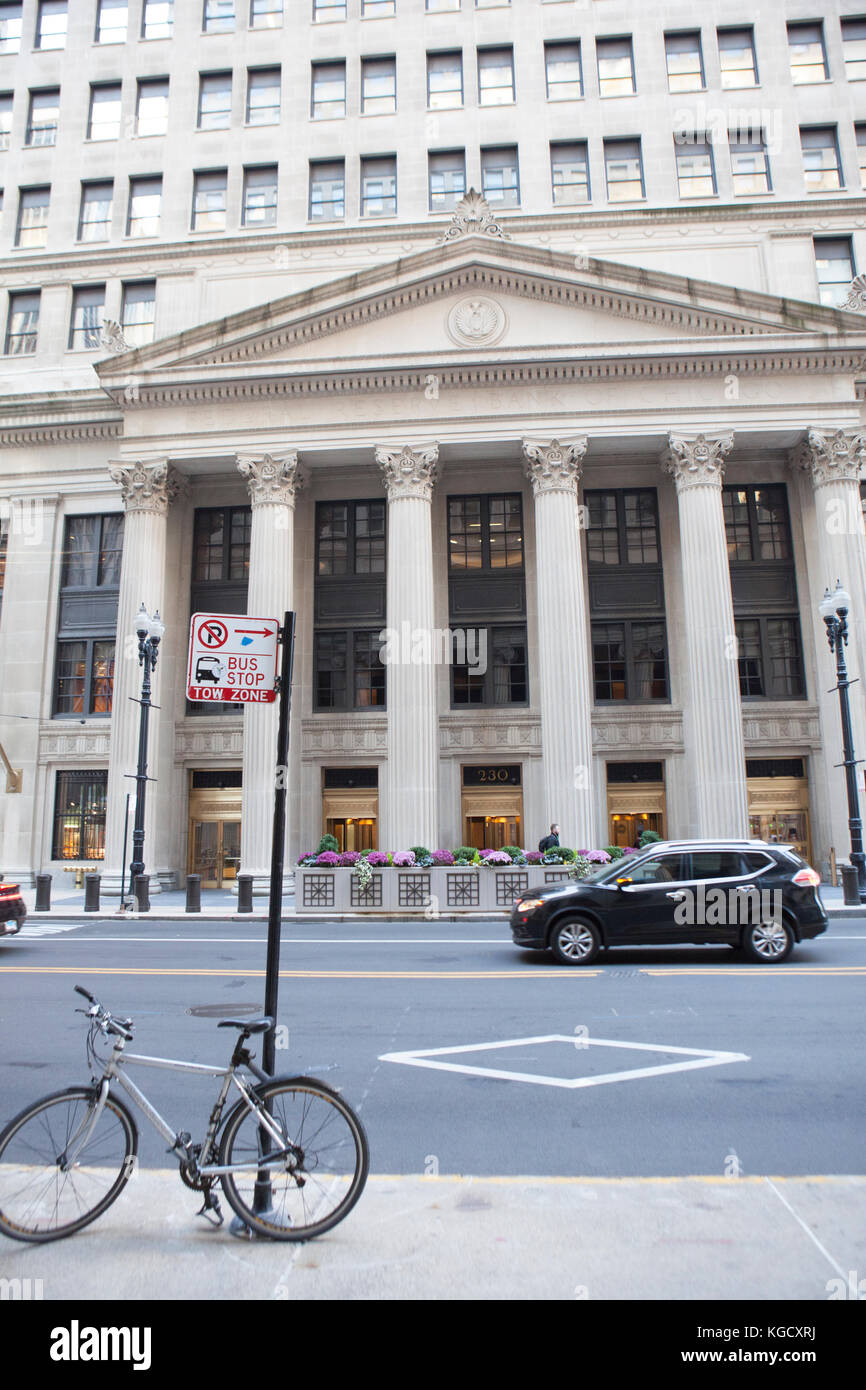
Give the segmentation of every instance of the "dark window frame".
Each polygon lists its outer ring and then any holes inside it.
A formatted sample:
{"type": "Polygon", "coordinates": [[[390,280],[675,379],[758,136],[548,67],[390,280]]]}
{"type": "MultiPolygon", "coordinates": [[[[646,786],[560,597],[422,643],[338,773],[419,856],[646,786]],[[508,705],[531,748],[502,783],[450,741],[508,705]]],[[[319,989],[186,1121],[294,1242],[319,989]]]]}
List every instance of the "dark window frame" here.
{"type": "MultiPolygon", "coordinates": [[[[314,633],[313,686],[313,711],[317,713],[352,712],[362,710],[385,711],[387,707],[387,667],[381,661],[381,700],[358,701],[356,697],[358,689],[358,672],[362,670],[374,670],[373,666],[361,666],[359,648],[360,644],[368,639],[378,640],[383,627],[364,624],[359,626],[319,627],[314,633]],[[330,702],[322,702],[320,676],[328,670],[322,666],[322,646],[327,642],[332,642],[336,638],[343,638],[345,658],[343,669],[343,696],[330,702]]],[[[380,687],[372,683],[368,688],[372,691],[380,687]]]]}
{"type": "Polygon", "coordinates": [[[590,643],[592,663],[593,697],[595,705],[606,708],[628,705],[654,705],[669,704],[671,700],[670,685],[670,655],[666,616],[662,614],[633,617],[604,616],[593,619],[590,624],[590,643]],[[665,694],[661,696],[641,696],[636,693],[638,682],[636,671],[637,663],[635,655],[634,629],[638,627],[656,625],[662,628],[665,694]],[[622,628],[624,679],[625,698],[607,697],[598,695],[599,676],[595,655],[596,633],[602,628],[622,628]]]}
{"type": "Polygon", "coordinates": [[[104,859],[108,769],[63,769],[56,772],[52,840],[52,859],[98,861],[104,859]],[[102,788],[102,797],[97,793],[89,810],[85,808],[85,797],[80,795],[78,808],[79,820],[79,848],[88,848],[86,830],[87,818],[92,817],[96,832],[96,847],[101,849],[102,853],[65,855],[58,852],[62,846],[62,821],[68,822],[74,814],[68,803],[68,792],[65,807],[61,803],[61,794],[67,789],[74,790],[77,783],[80,787],[102,788]],[[101,836],[98,830],[101,823],[101,836]]]}
{"type": "Polygon", "coordinates": [[[525,530],[525,520],[522,494],[518,492],[449,494],[446,500],[446,527],[448,547],[448,576],[525,576],[526,569],[525,530]],[[490,536],[490,504],[493,500],[506,502],[511,499],[518,502],[520,513],[521,559],[520,565],[493,566],[490,562],[491,549],[490,536]],[[461,534],[451,531],[451,503],[477,501],[480,505],[481,550],[482,562],[479,567],[454,565],[450,542],[453,534],[461,534]]]}
{"type": "Polygon", "coordinates": [[[735,616],[735,632],[737,639],[738,668],[742,701],[750,703],[763,702],[787,702],[807,699],[805,668],[803,658],[803,641],[799,613],[787,612],[735,616]],[[791,625],[793,638],[797,646],[800,692],[794,693],[780,688],[778,682],[773,679],[772,657],[768,625],[773,622],[784,622],[791,625]],[[744,682],[748,678],[743,670],[743,661],[747,659],[740,654],[741,626],[745,623],[758,624],[760,670],[759,675],[763,688],[761,693],[746,693],[743,689],[744,682]]]}
{"type": "Polygon", "coordinates": [[[496,621],[466,623],[463,629],[477,632],[486,632],[486,648],[487,656],[486,669],[481,675],[474,675],[469,665],[450,664],[450,704],[452,710],[495,709],[507,709],[524,708],[530,706],[529,656],[526,621],[506,622],[496,621]],[[494,659],[497,635],[511,631],[521,632],[524,651],[523,675],[524,698],[500,700],[496,698],[496,667],[494,659]],[[457,681],[464,674],[467,682],[466,689],[470,694],[473,689],[481,690],[481,699],[458,699],[457,681]]]}
{"type": "Polygon", "coordinates": [[[52,699],[52,719],[110,719],[113,704],[114,668],[116,660],[116,633],[95,636],[80,634],[59,637],[56,644],[54,676],[52,699]],[[84,657],[82,707],[78,709],[59,709],[62,694],[60,687],[61,677],[60,665],[62,650],[75,644],[83,644],[85,648],[84,657]],[[108,683],[107,709],[95,710],[96,694],[94,682],[94,649],[97,643],[107,644],[112,650],[108,683]]]}
{"type": "MultiPolygon", "coordinates": [[[[724,484],[722,488],[723,512],[725,495],[743,492],[747,494],[747,515],[749,531],[750,558],[746,559],[733,555],[728,548],[729,565],[746,566],[777,564],[792,565],[794,561],[793,544],[787,489],[784,483],[750,484],[724,484]],[[760,556],[760,524],[758,516],[757,494],[771,490],[778,490],[784,505],[784,535],[787,546],[787,554],[767,559],[760,556]]],[[[730,548],[731,540],[727,520],[725,518],[726,545],[730,548]]]]}
{"type": "Polygon", "coordinates": [[[323,580],[328,581],[358,576],[385,575],[387,567],[388,516],[386,500],[377,498],[338,499],[336,500],[322,499],[316,503],[314,526],[315,543],[314,556],[314,574],[316,581],[323,580]],[[341,570],[320,571],[320,561],[322,536],[320,519],[326,507],[347,507],[346,547],[347,569],[341,570]],[[381,569],[358,569],[358,507],[381,506],[383,523],[382,540],[383,560],[381,569]]]}

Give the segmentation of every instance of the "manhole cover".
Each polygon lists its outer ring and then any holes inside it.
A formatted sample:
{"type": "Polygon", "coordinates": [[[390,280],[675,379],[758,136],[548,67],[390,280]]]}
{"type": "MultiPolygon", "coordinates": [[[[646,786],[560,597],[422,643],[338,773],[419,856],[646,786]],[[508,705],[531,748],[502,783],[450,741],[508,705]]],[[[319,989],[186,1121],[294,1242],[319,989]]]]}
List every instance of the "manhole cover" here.
{"type": "Polygon", "coordinates": [[[190,1007],[185,1011],[189,1015],[206,1018],[223,1018],[249,1016],[259,1014],[261,1007],[259,1003],[251,1004],[235,1003],[231,1004],[222,1003],[190,1007]]]}

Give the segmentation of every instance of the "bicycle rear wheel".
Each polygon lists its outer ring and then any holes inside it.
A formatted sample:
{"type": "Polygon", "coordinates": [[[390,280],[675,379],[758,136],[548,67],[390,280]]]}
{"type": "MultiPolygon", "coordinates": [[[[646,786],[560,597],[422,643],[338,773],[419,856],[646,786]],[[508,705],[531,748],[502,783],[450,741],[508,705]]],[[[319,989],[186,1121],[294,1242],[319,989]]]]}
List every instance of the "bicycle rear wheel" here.
{"type": "Polygon", "coordinates": [[[245,1103],[241,1101],[228,1116],[220,1144],[219,1166],[241,1166],[221,1179],[226,1198],[238,1216],[256,1233],[287,1241],[303,1241],[327,1232],[348,1214],[362,1193],[369,1169],[368,1143],[361,1121],[343,1099],[327,1085],[309,1077],[277,1078],[258,1086],[255,1092],[284,1138],[280,1147],[245,1103]]]}
{"type": "Polygon", "coordinates": [[[138,1134],[134,1119],[123,1104],[110,1095],[84,1145],[75,1153],[76,1145],[98,1101],[98,1095],[89,1087],[74,1087],[42,1098],[15,1117],[0,1135],[0,1232],[16,1240],[39,1243],[71,1235],[93,1221],[113,1203],[131,1176],[137,1151],[138,1134]],[[71,1164],[67,1162],[67,1149],[74,1151],[71,1164]]]}

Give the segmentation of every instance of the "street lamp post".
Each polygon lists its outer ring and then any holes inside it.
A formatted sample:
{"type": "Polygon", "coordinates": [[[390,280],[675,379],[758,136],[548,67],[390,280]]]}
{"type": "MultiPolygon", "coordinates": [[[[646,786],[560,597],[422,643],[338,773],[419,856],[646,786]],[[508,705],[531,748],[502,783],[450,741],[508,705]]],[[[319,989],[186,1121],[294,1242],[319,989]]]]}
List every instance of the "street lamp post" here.
{"type": "Polygon", "coordinates": [[[141,697],[137,772],[136,776],[137,790],[133,837],[133,856],[130,865],[130,883],[137,898],[136,881],[144,872],[145,807],[147,782],[147,751],[149,716],[151,705],[151,675],[157,663],[158,647],[166,629],[157,612],[151,618],[143,603],[135,621],[135,629],[138,640],[139,663],[143,668],[141,697]]]}
{"type": "Polygon", "coordinates": [[[829,647],[836,657],[837,687],[839,692],[843,743],[843,764],[845,769],[849,816],[849,827],[851,846],[850,861],[857,871],[860,902],[866,902],[866,858],[864,854],[857,777],[858,760],[854,756],[852,727],[848,692],[850,684],[844,650],[848,642],[848,614],[851,604],[851,598],[838,581],[834,594],[827,589],[818,609],[826,625],[829,647]]]}

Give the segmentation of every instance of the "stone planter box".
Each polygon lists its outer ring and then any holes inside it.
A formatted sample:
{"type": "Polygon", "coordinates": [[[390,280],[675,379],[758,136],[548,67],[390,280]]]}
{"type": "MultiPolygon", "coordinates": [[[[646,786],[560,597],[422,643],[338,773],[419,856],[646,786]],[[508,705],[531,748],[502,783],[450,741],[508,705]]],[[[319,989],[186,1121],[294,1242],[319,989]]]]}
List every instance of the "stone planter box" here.
{"type": "Polygon", "coordinates": [[[458,867],[374,869],[369,887],[364,890],[350,868],[305,867],[296,869],[295,911],[300,916],[330,916],[348,914],[416,916],[430,920],[436,917],[467,914],[508,915],[515,898],[533,887],[542,888],[568,879],[566,871],[555,866],[538,865],[495,869],[458,867]]]}

